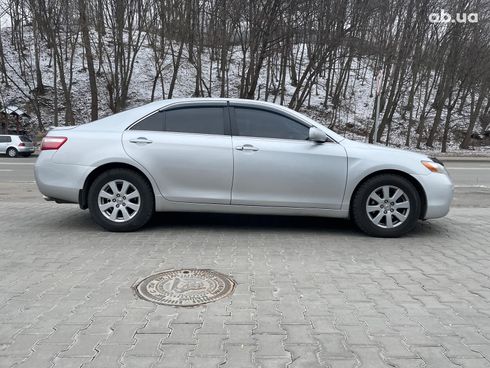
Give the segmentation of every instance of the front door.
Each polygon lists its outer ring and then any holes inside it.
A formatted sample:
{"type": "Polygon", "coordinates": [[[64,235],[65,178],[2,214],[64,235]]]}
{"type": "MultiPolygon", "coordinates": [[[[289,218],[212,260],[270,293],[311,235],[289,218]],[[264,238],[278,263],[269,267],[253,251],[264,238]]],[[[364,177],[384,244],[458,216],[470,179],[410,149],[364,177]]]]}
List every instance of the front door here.
{"type": "Polygon", "coordinates": [[[232,194],[232,204],[243,205],[280,206],[302,208],[314,208],[340,209],[343,198],[347,176],[347,159],[345,149],[335,142],[318,143],[307,140],[310,127],[285,115],[270,111],[254,108],[234,107],[231,114],[233,127],[234,176],[232,194]]]}
{"type": "Polygon", "coordinates": [[[8,146],[11,142],[11,137],[6,135],[0,135],[0,153],[4,154],[5,153],[8,146]]]}

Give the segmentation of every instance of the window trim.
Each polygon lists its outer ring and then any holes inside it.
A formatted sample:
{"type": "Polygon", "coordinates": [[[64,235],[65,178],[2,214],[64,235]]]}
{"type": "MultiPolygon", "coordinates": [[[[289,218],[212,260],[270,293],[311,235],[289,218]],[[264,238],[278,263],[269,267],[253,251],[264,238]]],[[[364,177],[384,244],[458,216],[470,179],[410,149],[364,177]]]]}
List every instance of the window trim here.
{"type": "Polygon", "coordinates": [[[161,133],[184,134],[199,134],[204,135],[227,136],[231,136],[231,120],[227,104],[203,103],[196,104],[185,103],[183,104],[171,104],[165,108],[161,108],[152,112],[147,114],[136,121],[124,130],[128,131],[137,130],[133,128],[144,120],[158,113],[163,113],[162,130],[139,130],[141,131],[156,132],[161,133]],[[223,111],[223,123],[224,128],[222,134],[208,133],[179,132],[177,131],[166,131],[166,112],[181,109],[192,109],[194,108],[221,108],[223,111]]]}
{"type": "Polygon", "coordinates": [[[278,115],[293,121],[305,127],[309,130],[313,126],[292,117],[284,113],[270,109],[260,107],[256,106],[235,105],[229,106],[232,124],[231,129],[232,136],[240,137],[244,137],[258,139],[268,139],[281,140],[303,142],[310,142],[308,138],[304,139],[305,140],[299,139],[286,138],[268,137],[257,136],[243,135],[237,134],[238,132],[237,122],[236,115],[236,108],[239,108],[252,110],[263,111],[278,115]]]}

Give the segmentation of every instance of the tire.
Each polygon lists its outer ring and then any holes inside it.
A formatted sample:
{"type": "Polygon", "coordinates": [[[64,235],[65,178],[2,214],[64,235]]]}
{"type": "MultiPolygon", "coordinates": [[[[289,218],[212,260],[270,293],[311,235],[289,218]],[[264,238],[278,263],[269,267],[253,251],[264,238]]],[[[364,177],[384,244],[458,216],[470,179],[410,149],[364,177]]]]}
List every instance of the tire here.
{"type": "Polygon", "coordinates": [[[414,185],[408,180],[396,174],[382,174],[370,178],[359,187],[354,194],[352,199],[351,216],[355,224],[365,233],[372,236],[389,238],[392,237],[399,237],[411,231],[415,226],[420,216],[422,206],[420,196],[414,185]]]}
{"type": "Polygon", "coordinates": [[[17,157],[18,156],[18,152],[15,148],[11,147],[12,148],[7,149],[6,153],[8,157],[13,158],[17,157]]]}
{"type": "Polygon", "coordinates": [[[132,170],[115,168],[117,169],[111,169],[99,175],[90,186],[88,194],[88,207],[93,220],[99,225],[107,230],[117,232],[125,232],[134,231],[144,226],[151,218],[154,212],[155,200],[152,188],[149,182],[139,174],[132,170]]]}

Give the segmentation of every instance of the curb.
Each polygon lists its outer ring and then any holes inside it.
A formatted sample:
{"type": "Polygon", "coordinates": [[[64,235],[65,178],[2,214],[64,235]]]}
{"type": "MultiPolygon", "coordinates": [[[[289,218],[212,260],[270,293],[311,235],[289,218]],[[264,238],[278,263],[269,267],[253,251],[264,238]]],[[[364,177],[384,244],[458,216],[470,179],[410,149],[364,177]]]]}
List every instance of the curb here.
{"type": "Polygon", "coordinates": [[[474,157],[468,156],[458,156],[454,157],[442,156],[436,156],[436,158],[444,162],[490,162],[490,157],[484,157],[478,156],[474,157]]]}

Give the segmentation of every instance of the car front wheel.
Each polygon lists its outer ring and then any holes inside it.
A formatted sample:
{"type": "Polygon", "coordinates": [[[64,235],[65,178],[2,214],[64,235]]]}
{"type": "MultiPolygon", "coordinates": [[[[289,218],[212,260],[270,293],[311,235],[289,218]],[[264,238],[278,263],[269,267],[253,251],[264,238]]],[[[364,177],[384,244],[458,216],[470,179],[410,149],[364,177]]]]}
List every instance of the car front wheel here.
{"type": "Polygon", "coordinates": [[[124,169],[111,169],[97,177],[92,184],[89,190],[88,197],[88,205],[91,215],[95,222],[107,230],[120,232],[137,230],[146,224],[152,217],[154,210],[154,195],[150,184],[140,175],[132,170],[124,169]]]}
{"type": "Polygon", "coordinates": [[[364,232],[370,235],[378,237],[398,237],[405,234],[414,228],[421,212],[421,203],[420,196],[413,184],[408,180],[400,176],[392,174],[382,174],[369,179],[360,186],[353,196],[351,214],[354,221],[359,228],[364,232]]]}

